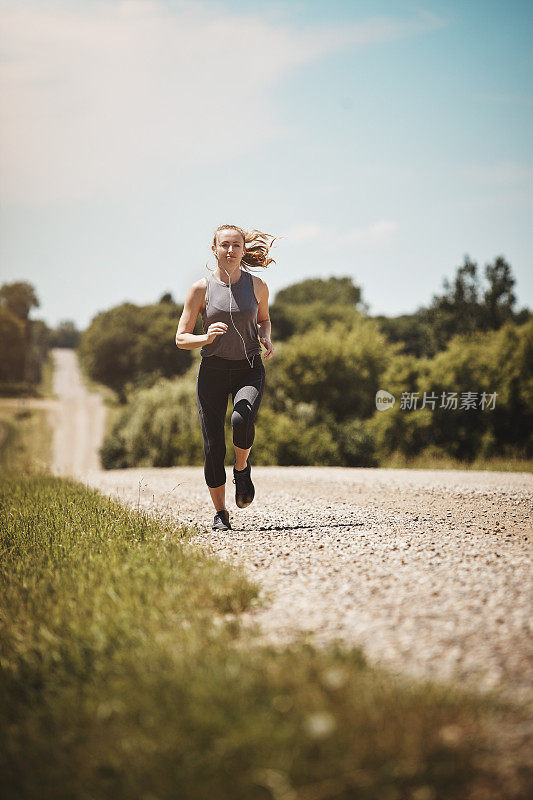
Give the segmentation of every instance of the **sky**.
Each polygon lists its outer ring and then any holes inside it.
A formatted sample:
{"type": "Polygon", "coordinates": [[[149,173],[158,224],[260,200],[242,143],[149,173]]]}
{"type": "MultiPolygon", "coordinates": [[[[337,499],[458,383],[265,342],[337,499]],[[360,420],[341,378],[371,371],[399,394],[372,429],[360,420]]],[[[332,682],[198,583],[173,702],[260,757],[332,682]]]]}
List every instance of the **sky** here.
{"type": "Polygon", "coordinates": [[[528,0],[372,0],[306,0],[268,3],[251,0],[30,0],[0,0],[0,282],[30,281],[41,303],[33,315],[52,326],[69,319],[83,330],[97,313],[126,301],[141,304],[155,302],[167,291],[182,303],[189,286],[215,265],[210,248],[214,229],[225,222],[279,236],[270,253],[277,261],[261,274],[269,286],[271,304],[278,290],[306,278],[350,277],[361,287],[371,315],[410,313],[427,304],[469,255],[482,269],[501,254],[512,265],[519,307],[533,306],[532,231],[533,207],[533,4],[528,0]]]}

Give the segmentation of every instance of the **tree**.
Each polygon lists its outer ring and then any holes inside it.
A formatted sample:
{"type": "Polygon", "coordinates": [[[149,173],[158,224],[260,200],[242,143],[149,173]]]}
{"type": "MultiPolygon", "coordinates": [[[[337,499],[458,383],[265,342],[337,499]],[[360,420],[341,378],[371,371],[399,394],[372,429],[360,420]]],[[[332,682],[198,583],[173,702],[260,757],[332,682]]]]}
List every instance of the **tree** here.
{"type": "Polygon", "coordinates": [[[527,318],[527,313],[515,314],[514,309],[516,298],[513,292],[515,282],[510,266],[502,256],[497,257],[493,264],[486,264],[484,272],[486,287],[481,286],[477,270],[477,264],[466,255],[462,266],[458,267],[453,284],[446,279],[443,283],[444,294],[434,296],[431,306],[424,311],[422,318],[428,329],[427,355],[434,355],[438,352],[444,350],[453,336],[483,331],[497,330],[507,321],[524,322],[527,318]]]}
{"type": "Polygon", "coordinates": [[[476,263],[470,260],[469,256],[465,255],[463,265],[457,268],[456,275],[452,285],[446,278],[443,283],[444,294],[440,296],[435,295],[431,305],[426,311],[424,316],[427,323],[429,336],[428,349],[432,355],[436,352],[443,349],[454,335],[469,333],[482,328],[484,315],[482,306],[480,302],[480,289],[476,263]]]}
{"type": "Polygon", "coordinates": [[[384,375],[382,386],[396,397],[396,403],[392,409],[376,413],[367,424],[367,430],[374,435],[379,456],[383,459],[392,453],[399,452],[409,457],[422,452],[470,461],[480,456],[506,455],[529,458],[533,452],[533,319],[521,326],[508,322],[497,331],[479,332],[454,337],[445,349],[431,359],[418,359],[405,355],[396,357],[384,375]],[[409,411],[400,407],[402,392],[418,393],[417,409],[409,411]],[[424,391],[430,399],[430,403],[424,404],[424,391]],[[468,392],[473,402],[468,405],[468,392]],[[455,393],[456,401],[450,400],[455,393]]]}
{"type": "Polygon", "coordinates": [[[288,401],[295,402],[314,403],[319,416],[324,415],[336,422],[341,422],[349,417],[363,419],[370,416],[375,408],[375,393],[380,387],[380,382],[383,372],[398,348],[388,343],[375,322],[359,315],[349,326],[341,322],[335,322],[329,328],[322,323],[315,326],[303,337],[296,335],[282,345],[278,356],[269,369],[269,401],[274,409],[284,412],[288,401]]]}
{"type": "Polygon", "coordinates": [[[445,303],[449,303],[452,308],[459,309],[467,307],[472,309],[479,301],[479,281],[476,262],[471,261],[468,255],[465,255],[464,264],[458,268],[453,286],[445,279],[444,284],[447,293],[442,300],[445,303]]]}
{"type": "Polygon", "coordinates": [[[476,392],[478,396],[497,394],[494,410],[474,409],[450,412],[439,408],[432,414],[434,443],[455,457],[473,459],[477,454],[492,455],[496,452],[503,454],[509,447],[517,453],[529,457],[533,449],[533,320],[520,327],[508,322],[497,331],[454,338],[445,350],[432,361],[429,382],[432,390],[439,396],[444,392],[476,392]],[[492,440],[494,452],[481,451],[492,440]]]}
{"type": "Polygon", "coordinates": [[[427,354],[430,346],[431,337],[430,328],[427,321],[425,309],[420,309],[414,313],[394,317],[387,317],[382,315],[373,317],[378,323],[381,329],[390,342],[401,344],[404,352],[420,358],[427,354]]]}
{"type": "Polygon", "coordinates": [[[275,297],[275,304],[286,303],[302,305],[308,303],[319,302],[327,304],[342,304],[356,307],[364,311],[366,307],[362,300],[362,292],[360,286],[354,285],[351,277],[331,277],[327,280],[318,278],[308,279],[278,291],[275,297]]]}
{"type": "Polygon", "coordinates": [[[50,343],[52,347],[65,348],[76,348],[80,342],[81,334],[72,320],[65,320],[60,322],[56,329],[51,331],[50,338],[50,343]]]}
{"type": "Polygon", "coordinates": [[[415,456],[430,443],[431,421],[431,413],[423,408],[410,412],[401,408],[401,397],[404,392],[415,393],[428,387],[428,375],[431,362],[423,358],[418,359],[411,355],[402,353],[396,355],[390,362],[382,378],[381,388],[395,396],[396,401],[393,407],[384,411],[375,411],[373,418],[367,422],[367,429],[375,440],[378,455],[382,460],[382,466],[386,465],[385,458],[396,452],[408,457],[415,456]]]}
{"type": "Polygon", "coordinates": [[[318,325],[323,324],[329,328],[334,322],[339,322],[348,327],[362,316],[355,307],[339,303],[333,304],[315,301],[311,303],[297,304],[290,303],[274,304],[270,309],[270,316],[272,327],[272,339],[278,341],[284,341],[295,335],[303,335],[318,325]]]}
{"type": "Polygon", "coordinates": [[[513,289],[516,282],[511,272],[511,267],[505,260],[503,256],[498,256],[493,264],[487,264],[485,268],[485,275],[489,285],[484,294],[484,300],[486,324],[489,329],[497,330],[507,321],[513,319],[516,300],[513,289]]]}
{"type": "Polygon", "coordinates": [[[50,346],[50,337],[51,331],[43,320],[28,320],[27,324],[29,328],[30,349],[26,367],[26,379],[33,383],[37,383],[41,380],[42,374],[42,367],[47,357],[50,346]]]}
{"type": "Polygon", "coordinates": [[[3,352],[3,358],[8,359],[7,373],[18,376],[12,380],[25,381],[29,384],[36,383],[40,380],[42,363],[46,356],[48,347],[47,328],[44,322],[28,319],[31,309],[40,305],[33,286],[27,282],[16,282],[11,284],[5,284],[0,287],[0,309],[3,313],[3,325],[8,337],[15,337],[17,343],[12,353],[3,352]],[[17,330],[22,331],[22,346],[20,346],[18,334],[6,315],[10,315],[14,319],[18,321],[20,326],[17,330]],[[14,352],[18,363],[17,368],[13,367],[14,352]]]}
{"type": "Polygon", "coordinates": [[[6,307],[17,317],[24,322],[28,319],[31,309],[40,305],[33,286],[27,282],[17,282],[10,284],[4,284],[0,289],[0,303],[6,307]]]}
{"type": "Polygon", "coordinates": [[[191,351],[177,349],[175,343],[175,333],[181,308],[169,303],[159,303],[155,305],[137,306],[131,303],[125,303],[97,315],[82,336],[79,349],[81,362],[90,377],[108,386],[117,392],[122,401],[126,398],[126,384],[152,383],[159,377],[169,377],[183,373],[191,363],[191,351]]]}
{"type": "Polygon", "coordinates": [[[366,313],[367,307],[363,301],[360,287],[353,284],[351,277],[332,277],[327,280],[317,278],[305,280],[282,289],[276,294],[275,301],[270,307],[269,312],[272,325],[272,338],[278,341],[284,341],[294,335],[303,333],[323,321],[329,327],[335,320],[350,325],[360,313],[366,313]]]}
{"type": "Polygon", "coordinates": [[[0,382],[19,382],[24,380],[25,356],[25,336],[24,323],[5,306],[0,306],[0,382]]]}

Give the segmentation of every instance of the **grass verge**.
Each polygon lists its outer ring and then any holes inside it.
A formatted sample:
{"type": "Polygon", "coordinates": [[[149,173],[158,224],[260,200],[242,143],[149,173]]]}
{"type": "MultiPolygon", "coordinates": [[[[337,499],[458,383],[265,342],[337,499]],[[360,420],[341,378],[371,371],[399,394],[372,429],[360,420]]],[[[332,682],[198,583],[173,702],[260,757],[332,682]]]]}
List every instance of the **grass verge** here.
{"type": "Polygon", "coordinates": [[[54,394],[53,385],[54,365],[51,352],[49,351],[42,365],[41,372],[41,380],[37,392],[40,397],[53,398],[54,394]]]}
{"type": "Polygon", "coordinates": [[[405,469],[451,470],[514,472],[533,473],[533,460],[524,458],[496,457],[488,459],[478,458],[470,462],[458,460],[447,456],[424,455],[423,453],[418,456],[409,458],[399,453],[394,453],[379,463],[380,468],[405,469]]]}
{"type": "Polygon", "coordinates": [[[49,466],[51,458],[52,431],[47,419],[47,413],[43,410],[30,407],[25,399],[5,398],[0,398],[0,469],[8,469],[26,472],[42,471],[49,466]]]}
{"type": "Polygon", "coordinates": [[[526,798],[526,776],[516,768],[504,770],[491,730],[516,713],[491,699],[469,695],[456,688],[402,681],[366,664],[360,650],[316,650],[307,644],[280,649],[256,646],[239,625],[238,613],[256,602],[257,590],[240,571],[187,544],[188,532],[169,521],[128,509],[77,483],[44,475],[23,476],[5,472],[0,484],[2,570],[0,580],[0,793],[5,800],[38,797],[44,799],[214,798],[222,800],[349,800],[417,800],[526,798]]]}

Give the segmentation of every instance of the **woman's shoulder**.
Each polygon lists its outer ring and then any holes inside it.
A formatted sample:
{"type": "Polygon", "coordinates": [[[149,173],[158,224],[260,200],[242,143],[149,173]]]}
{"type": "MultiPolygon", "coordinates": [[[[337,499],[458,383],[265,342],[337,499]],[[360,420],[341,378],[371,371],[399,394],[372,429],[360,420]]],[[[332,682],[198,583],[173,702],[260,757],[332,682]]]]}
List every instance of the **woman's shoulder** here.
{"type": "Polygon", "coordinates": [[[199,308],[202,313],[205,309],[205,302],[207,285],[207,281],[205,277],[203,277],[191,284],[187,292],[186,303],[192,304],[193,307],[199,308]]]}
{"type": "Polygon", "coordinates": [[[248,273],[252,277],[254,288],[255,289],[262,289],[267,286],[266,281],[262,278],[256,274],[248,273]]]}
{"type": "Polygon", "coordinates": [[[253,282],[253,288],[257,299],[259,300],[264,293],[269,291],[265,280],[259,276],[251,273],[248,273],[251,275],[253,282]]]}
{"type": "Polygon", "coordinates": [[[202,293],[207,287],[207,277],[204,276],[193,283],[190,287],[189,291],[195,294],[198,293],[202,293]]]}

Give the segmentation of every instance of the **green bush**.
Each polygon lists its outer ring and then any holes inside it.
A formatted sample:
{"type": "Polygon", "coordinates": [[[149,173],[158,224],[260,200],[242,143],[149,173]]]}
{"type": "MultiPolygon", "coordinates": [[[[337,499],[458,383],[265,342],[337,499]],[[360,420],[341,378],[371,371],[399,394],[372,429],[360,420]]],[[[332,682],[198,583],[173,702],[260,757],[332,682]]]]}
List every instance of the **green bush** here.
{"type": "Polygon", "coordinates": [[[308,278],[286,287],[278,291],[275,298],[276,303],[302,306],[316,302],[322,302],[331,305],[340,305],[356,307],[361,309],[365,308],[360,287],[354,284],[351,276],[340,277],[332,276],[326,280],[321,278],[308,278]]]}
{"type": "Polygon", "coordinates": [[[296,335],[287,341],[269,366],[268,389],[278,410],[283,410],[283,403],[286,398],[294,402],[315,403],[319,414],[329,415],[335,422],[354,417],[362,419],[371,416],[375,408],[375,395],[380,385],[384,371],[399,348],[389,344],[381,332],[377,323],[360,315],[348,325],[337,321],[328,327],[323,323],[318,324],[304,335],[296,335]]]}
{"type": "Polygon", "coordinates": [[[396,405],[390,410],[375,413],[368,426],[376,441],[377,452],[381,461],[396,452],[410,457],[424,453],[436,456],[440,454],[464,461],[472,461],[479,457],[503,456],[529,458],[533,451],[533,320],[519,326],[509,323],[497,331],[455,337],[434,359],[419,359],[406,355],[397,355],[384,375],[382,388],[396,395],[396,405]],[[411,411],[400,408],[402,392],[419,393],[418,408],[411,411]],[[461,409],[461,395],[467,392],[477,393],[477,408],[461,409]],[[496,392],[496,407],[492,410],[479,408],[483,392],[488,396],[496,392]],[[456,392],[458,398],[457,409],[442,408],[442,397],[456,392]],[[424,392],[436,396],[435,407],[422,408],[424,392]]]}
{"type": "Polygon", "coordinates": [[[276,302],[269,310],[272,328],[272,341],[284,341],[293,336],[306,334],[310,330],[322,323],[328,328],[337,321],[349,327],[363,315],[354,307],[340,303],[331,304],[324,301],[316,301],[311,303],[300,304],[284,302],[280,303],[276,302]]]}
{"type": "Polygon", "coordinates": [[[105,468],[118,468],[134,466],[148,466],[165,467],[179,465],[202,464],[204,457],[202,435],[196,401],[194,376],[191,371],[186,377],[174,380],[160,379],[153,387],[132,392],[129,396],[129,402],[113,429],[112,435],[105,440],[101,452],[102,463],[105,468]]]}
{"type": "Polygon", "coordinates": [[[173,303],[161,302],[157,304],[139,307],[131,303],[126,303],[97,315],[82,336],[79,348],[81,365],[90,378],[107,386],[117,392],[121,400],[125,401],[128,384],[137,385],[147,380],[151,383],[159,377],[169,377],[182,374],[191,366],[191,351],[178,349],[175,344],[175,334],[181,308],[173,303]]]}
{"type": "MultiPolygon", "coordinates": [[[[131,392],[128,403],[110,435],[106,438],[100,452],[102,463],[105,469],[145,466],[202,465],[204,461],[203,441],[196,401],[194,376],[192,370],[186,377],[170,381],[161,379],[153,388],[131,392]]],[[[344,463],[335,435],[335,424],[318,419],[314,404],[292,404],[289,400],[290,413],[277,412],[266,405],[260,409],[256,425],[256,435],[253,448],[253,460],[255,464],[306,465],[340,465],[344,463]]],[[[231,402],[229,402],[226,420],[227,463],[233,463],[233,449],[231,445],[231,402]]]]}
{"type": "Polygon", "coordinates": [[[447,411],[438,407],[433,414],[432,441],[450,455],[471,461],[479,454],[498,451],[502,455],[519,455],[529,458],[533,453],[533,320],[519,327],[507,322],[499,331],[454,338],[445,351],[438,354],[432,362],[429,377],[431,389],[439,396],[444,392],[478,392],[478,399],[484,391],[488,395],[497,392],[495,410],[474,409],[459,411],[447,411]]]}
{"type": "MultiPolygon", "coordinates": [[[[400,353],[398,345],[388,345],[375,322],[359,316],[349,328],[337,322],[328,327],[322,324],[277,346],[275,358],[267,365],[267,385],[256,423],[253,459],[255,464],[373,466],[386,463],[394,453],[410,458],[424,454],[470,461],[480,457],[503,456],[529,458],[533,450],[533,320],[521,326],[509,324],[495,332],[457,337],[433,360],[400,353]],[[442,393],[457,392],[460,406],[461,392],[498,393],[494,411],[440,409],[442,393]],[[375,395],[380,388],[396,395],[395,407],[383,412],[375,411],[375,395]],[[402,393],[418,393],[418,406],[414,411],[401,408],[402,393]],[[436,395],[435,409],[421,407],[424,393],[436,395]]],[[[172,380],[160,379],[154,386],[129,392],[129,402],[101,452],[104,467],[203,465],[204,455],[195,388],[198,363],[193,364],[186,375],[172,380]]],[[[229,401],[226,421],[227,464],[233,462],[230,419],[232,407],[229,401]]]]}
{"type": "Polygon", "coordinates": [[[316,412],[312,404],[293,404],[289,413],[277,412],[265,406],[259,410],[259,418],[256,424],[256,435],[253,447],[253,462],[257,464],[286,466],[293,465],[343,465],[343,460],[330,425],[316,418],[316,412]]]}
{"type": "Polygon", "coordinates": [[[374,467],[378,465],[376,454],[376,444],[374,434],[368,424],[368,420],[348,419],[336,425],[335,435],[343,465],[350,467],[374,467]]]}
{"type": "Polygon", "coordinates": [[[409,411],[401,409],[401,397],[403,392],[418,393],[420,385],[425,385],[429,369],[429,359],[418,359],[411,355],[399,353],[392,359],[383,375],[380,388],[394,395],[397,400],[393,408],[382,411],[375,411],[374,416],[367,423],[367,430],[375,441],[376,453],[382,466],[386,465],[387,458],[394,452],[410,457],[420,453],[430,442],[431,419],[428,410],[409,411]]]}
{"type": "Polygon", "coordinates": [[[373,418],[368,423],[369,432],[373,436],[380,466],[387,466],[387,458],[394,453],[399,453],[407,457],[411,457],[419,454],[431,445],[432,420],[431,413],[428,409],[421,409],[414,411],[401,410],[398,402],[393,409],[377,412],[373,418]]]}

